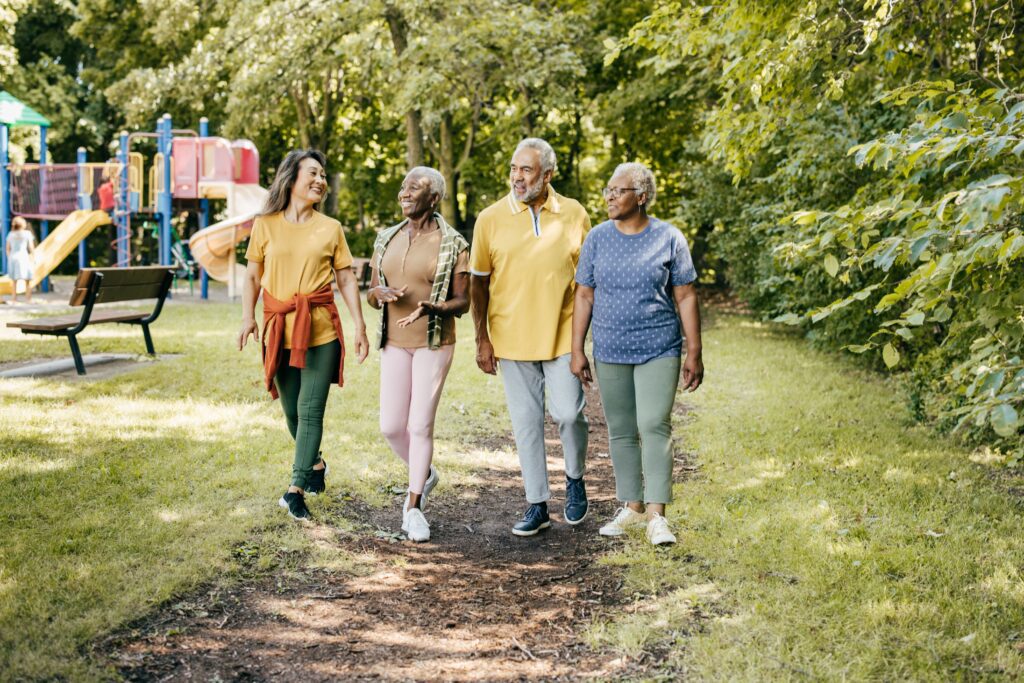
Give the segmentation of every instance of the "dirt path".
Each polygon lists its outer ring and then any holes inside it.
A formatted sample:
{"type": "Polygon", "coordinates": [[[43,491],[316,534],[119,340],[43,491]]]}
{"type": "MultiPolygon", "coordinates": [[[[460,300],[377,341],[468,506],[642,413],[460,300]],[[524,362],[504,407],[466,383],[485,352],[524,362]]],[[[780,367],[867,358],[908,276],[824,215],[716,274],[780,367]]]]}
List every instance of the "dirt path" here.
{"type": "MultiPolygon", "coordinates": [[[[308,568],[275,572],[224,590],[205,590],[176,601],[101,647],[127,680],[317,681],[342,680],[567,680],[671,674],[658,667],[658,652],[636,660],[592,649],[581,640],[592,617],[628,608],[640,598],[626,593],[619,570],[598,564],[599,557],[623,541],[600,538],[596,530],[614,511],[614,483],[597,391],[588,395],[591,436],[587,479],[592,509],[580,527],[569,527],[561,518],[564,479],[556,432],[548,424],[549,463],[554,497],[550,504],[553,528],[529,539],[514,538],[509,528],[525,509],[517,463],[478,470],[479,483],[431,501],[427,511],[433,532],[430,543],[396,542],[401,496],[383,510],[354,501],[331,501],[332,511],[362,525],[356,534],[343,533],[326,524],[309,528],[317,543],[335,544],[367,560],[367,570],[359,575],[308,568]]],[[[689,470],[679,458],[676,470],[677,481],[689,470]]]]}

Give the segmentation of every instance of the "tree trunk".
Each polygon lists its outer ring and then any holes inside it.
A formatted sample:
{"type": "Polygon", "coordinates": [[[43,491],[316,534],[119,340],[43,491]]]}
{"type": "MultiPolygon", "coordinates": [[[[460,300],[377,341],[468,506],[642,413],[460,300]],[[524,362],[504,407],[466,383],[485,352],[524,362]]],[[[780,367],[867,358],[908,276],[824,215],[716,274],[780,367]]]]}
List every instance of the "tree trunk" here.
{"type": "MultiPolygon", "coordinates": [[[[423,133],[421,122],[421,113],[417,110],[410,110],[405,113],[406,140],[407,148],[406,153],[407,169],[423,165],[424,161],[423,133]]],[[[389,4],[385,10],[385,17],[388,23],[396,56],[400,58],[407,47],[408,24],[398,8],[389,4]]]]}
{"type": "Polygon", "coordinates": [[[456,228],[460,227],[457,200],[457,175],[452,127],[452,117],[450,113],[446,113],[441,119],[440,125],[438,157],[439,169],[445,179],[447,187],[446,195],[441,204],[443,216],[453,224],[456,228]]]}
{"type": "Polygon", "coordinates": [[[341,185],[341,173],[333,173],[329,175],[329,183],[330,189],[323,207],[323,213],[333,217],[337,217],[338,213],[340,185],[341,185]]]}

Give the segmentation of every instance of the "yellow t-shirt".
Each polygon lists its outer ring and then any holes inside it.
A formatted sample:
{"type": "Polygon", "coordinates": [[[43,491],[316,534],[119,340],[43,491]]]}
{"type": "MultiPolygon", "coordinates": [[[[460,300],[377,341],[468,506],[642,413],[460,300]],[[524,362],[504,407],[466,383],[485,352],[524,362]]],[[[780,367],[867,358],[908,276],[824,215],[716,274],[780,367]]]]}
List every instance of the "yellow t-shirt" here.
{"type": "Polygon", "coordinates": [[[490,277],[488,318],[489,334],[497,358],[524,361],[550,360],[570,352],[575,270],[583,241],[591,226],[589,216],[577,201],[559,195],[549,186],[548,197],[537,217],[526,204],[515,200],[511,193],[479,213],[474,229],[470,266],[472,274],[490,277]]]}
{"type": "MultiPolygon", "coordinates": [[[[313,217],[302,223],[291,223],[285,219],[283,213],[260,216],[255,219],[246,254],[246,260],[265,264],[260,286],[277,299],[285,302],[298,293],[311,294],[334,281],[334,271],[351,266],[353,262],[340,222],[315,211],[313,217]]],[[[312,320],[310,346],[325,344],[337,338],[328,310],[317,306],[312,311],[312,320]]],[[[295,313],[286,315],[284,335],[284,348],[290,348],[295,313]]]]}

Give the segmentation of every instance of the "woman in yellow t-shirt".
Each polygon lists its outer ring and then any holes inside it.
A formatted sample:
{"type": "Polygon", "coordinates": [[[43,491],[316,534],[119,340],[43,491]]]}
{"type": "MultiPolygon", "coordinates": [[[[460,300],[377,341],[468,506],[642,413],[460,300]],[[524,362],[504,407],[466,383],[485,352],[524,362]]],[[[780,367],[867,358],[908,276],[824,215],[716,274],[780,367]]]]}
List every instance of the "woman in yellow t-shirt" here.
{"type": "Polygon", "coordinates": [[[329,386],[343,383],[344,344],[338,311],[334,303],[332,281],[336,283],[355,324],[354,336],[358,360],[361,364],[369,351],[356,278],[351,267],[353,260],[339,222],[317,211],[327,191],[324,155],[317,150],[293,150],[281,163],[271,186],[263,213],[255,219],[246,254],[247,266],[242,296],[243,320],[237,343],[241,351],[250,335],[262,341],[266,387],[274,398],[280,396],[290,434],[296,442],[291,484],[278,503],[296,520],[310,517],[304,498],[305,494],[315,495],[325,490],[326,464],[319,455],[324,415],[329,386]],[[264,331],[260,339],[254,309],[262,288],[263,297],[264,331]]]}

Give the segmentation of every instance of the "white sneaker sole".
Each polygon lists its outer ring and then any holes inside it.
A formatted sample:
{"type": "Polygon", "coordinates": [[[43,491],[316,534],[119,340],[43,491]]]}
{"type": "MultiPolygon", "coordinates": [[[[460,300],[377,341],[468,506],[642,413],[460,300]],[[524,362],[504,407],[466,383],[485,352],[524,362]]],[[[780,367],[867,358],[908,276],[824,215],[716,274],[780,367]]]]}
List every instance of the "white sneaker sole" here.
{"type": "Polygon", "coordinates": [[[607,537],[616,537],[620,536],[625,535],[626,531],[624,529],[616,527],[617,528],[609,529],[607,527],[603,527],[598,531],[599,535],[607,537]]]}
{"type": "Polygon", "coordinates": [[[580,524],[586,519],[589,513],[589,505],[588,509],[580,519],[573,521],[569,519],[564,509],[563,510],[563,518],[566,523],[572,526],[580,524]]]}

